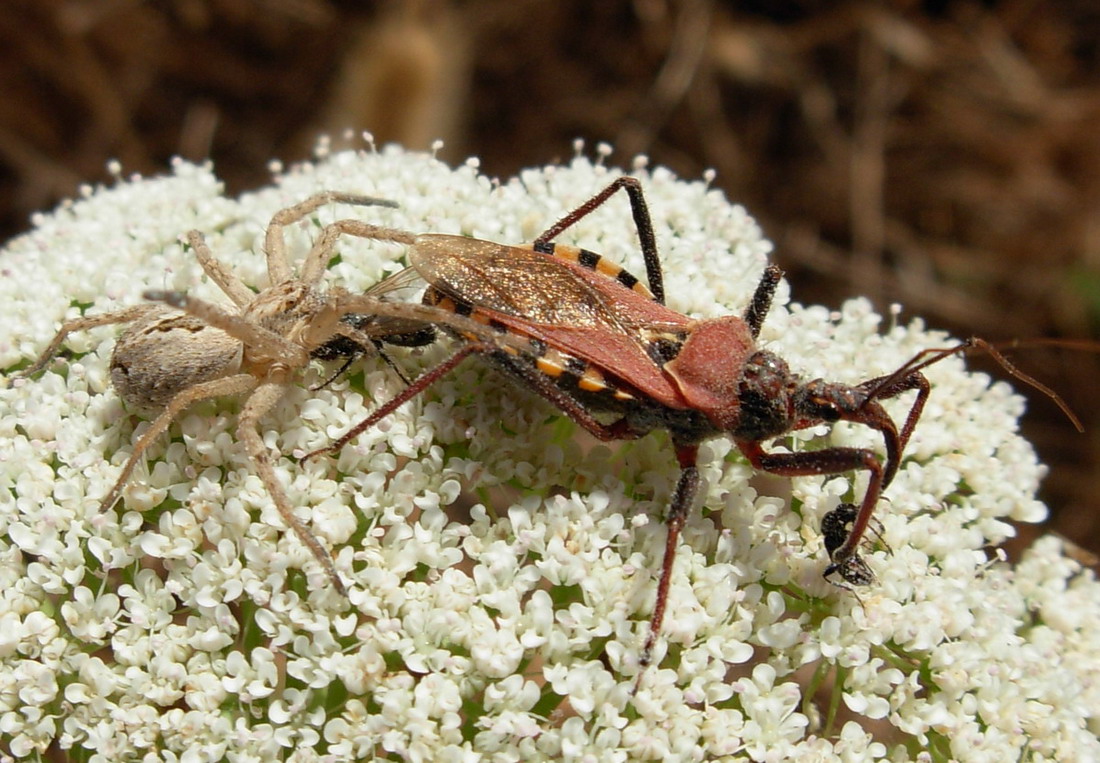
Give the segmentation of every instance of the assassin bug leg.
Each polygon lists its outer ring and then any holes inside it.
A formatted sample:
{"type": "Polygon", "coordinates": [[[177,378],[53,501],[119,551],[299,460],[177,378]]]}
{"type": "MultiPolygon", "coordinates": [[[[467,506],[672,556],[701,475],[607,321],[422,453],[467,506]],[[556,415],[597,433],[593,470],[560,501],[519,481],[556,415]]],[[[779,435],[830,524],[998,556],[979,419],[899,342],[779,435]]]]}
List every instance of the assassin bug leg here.
{"type": "Polygon", "coordinates": [[[749,328],[753,338],[757,339],[777,288],[782,276],[782,270],[776,266],[772,265],[766,268],[750,302],[743,315],[743,319],[749,328]]]}
{"type": "Polygon", "coordinates": [[[551,243],[557,236],[600,206],[620,188],[627,192],[644,259],[649,287],[655,301],[663,305],[665,301],[662,271],[651,220],[638,179],[630,176],[624,176],[614,180],[611,184],[568,214],[549,228],[533,242],[532,249],[549,254],[553,251],[551,243]]]}
{"type": "MultiPolygon", "coordinates": [[[[825,571],[826,578],[834,572],[853,585],[863,585],[865,563],[858,556],[858,548],[873,518],[875,503],[869,500],[872,493],[876,496],[890,484],[896,474],[900,460],[931,392],[931,387],[922,370],[948,357],[976,350],[989,354],[1011,375],[1048,396],[1056,403],[1079,431],[1084,431],[1080,421],[1064,401],[1052,390],[1018,369],[990,343],[977,337],[973,337],[953,347],[924,349],[891,374],[866,381],[854,388],[866,397],[857,410],[853,410],[852,399],[835,398],[831,402],[837,409],[849,411],[842,418],[863,423],[883,431],[888,453],[883,472],[871,468],[871,478],[863,501],[855,515],[849,518],[845,510],[844,536],[834,535],[835,545],[826,544],[831,562],[825,571]],[[874,401],[891,398],[910,390],[916,390],[917,394],[899,434],[892,422],[874,401]]],[[[796,454],[811,456],[831,452],[827,450],[809,454],[796,454]]]]}

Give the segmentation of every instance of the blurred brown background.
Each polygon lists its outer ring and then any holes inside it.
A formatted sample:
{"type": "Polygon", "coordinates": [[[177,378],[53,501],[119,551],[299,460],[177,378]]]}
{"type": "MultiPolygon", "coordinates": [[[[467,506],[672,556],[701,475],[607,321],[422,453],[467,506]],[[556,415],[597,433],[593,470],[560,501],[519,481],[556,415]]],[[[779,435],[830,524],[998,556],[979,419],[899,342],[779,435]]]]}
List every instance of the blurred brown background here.
{"type": "MultiPolygon", "coordinates": [[[[442,157],[453,162],[477,154],[487,174],[509,176],[521,168],[572,157],[574,137],[616,146],[610,162],[625,165],[639,152],[691,179],[714,167],[718,185],[761,220],[800,302],[837,306],[848,296],[867,295],[884,311],[895,300],[933,325],[992,339],[1096,336],[1100,313],[1100,7],[1093,0],[976,2],[713,2],[706,0],[429,0],[385,3],[332,0],[14,0],[0,16],[0,236],[5,239],[26,229],[29,214],[74,194],[78,182],[106,181],[105,162],[117,157],[127,172],[162,173],[173,154],[196,160],[211,157],[232,194],[267,182],[269,160],[307,158],[319,132],[355,127],[417,149],[443,138],[442,157]]],[[[1079,436],[1051,403],[1033,391],[1026,427],[1052,471],[1044,493],[1055,514],[1050,526],[1091,550],[1100,550],[1098,358],[1093,352],[1029,350],[1013,353],[1020,365],[1061,392],[1090,427],[1079,436]]]]}

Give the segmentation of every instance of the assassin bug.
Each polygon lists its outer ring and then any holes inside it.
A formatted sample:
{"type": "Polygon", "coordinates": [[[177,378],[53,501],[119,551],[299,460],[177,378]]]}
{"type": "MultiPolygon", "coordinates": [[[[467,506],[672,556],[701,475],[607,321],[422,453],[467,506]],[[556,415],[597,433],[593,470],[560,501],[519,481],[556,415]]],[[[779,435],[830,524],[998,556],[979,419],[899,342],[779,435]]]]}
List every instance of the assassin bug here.
{"type": "Polygon", "coordinates": [[[431,307],[385,301],[394,285],[384,281],[362,296],[336,288],[324,290],[320,284],[337,242],[352,221],[336,221],[326,226],[296,272],[292,272],[283,235],[284,228],[301,220],[323,205],[335,202],[396,207],[394,202],[338,192],[322,192],[275,214],[266,232],[265,245],[270,286],[256,293],[213,257],[201,233],[191,230],[187,239],[205,273],[234,304],[228,309],[176,291],[146,291],[145,299],[164,304],[143,304],[108,313],[75,319],[64,324],[36,361],[22,375],[29,376],[44,368],[70,333],[110,324],[129,324],[115,345],[110,364],[112,384],[125,401],[139,408],[162,410],[139,440],[101,505],[103,511],[113,506],[145,451],[189,405],[200,400],[235,394],[245,395],[236,431],[282,518],[319,561],[340,593],[347,592],[326,549],[294,512],[275,471],[275,460],[262,438],[259,421],[280,400],[312,359],[354,358],[380,343],[424,344],[434,339],[434,325],[445,325],[499,342],[495,332],[472,320],[431,307]]]}
{"type": "Polygon", "coordinates": [[[836,574],[852,585],[865,585],[874,578],[858,552],[880,496],[894,478],[907,443],[932,389],[921,369],[979,343],[980,339],[919,355],[896,372],[852,386],[815,379],[804,383],[779,356],[755,346],[782,272],[775,266],[767,267],[743,315],[696,320],[665,307],[662,274],[651,222],[638,179],[624,176],[557,222],[527,247],[520,248],[452,235],[419,234],[362,224],[348,230],[352,235],[407,244],[411,269],[428,283],[423,302],[473,319],[498,333],[489,337],[456,331],[467,343],[329,446],[305,457],[336,451],[472,355],[481,355],[515,381],[537,392],[601,441],[637,439],[660,428],[670,433],[681,472],[666,519],[667,537],[654,608],[640,662],[647,666],[663,621],[678,538],[699,488],[698,453],[700,443],[717,436],[730,436],[754,468],[782,476],[820,475],[866,470],[870,478],[859,506],[844,504],[825,519],[824,529],[830,560],[825,576],[836,574]],[[587,250],[553,244],[553,240],[621,189],[627,191],[647,270],[649,289],[629,273],[587,250]],[[860,423],[882,433],[886,457],[866,448],[834,447],[808,452],[774,453],[764,449],[764,443],[789,432],[840,419],[860,423]],[[880,402],[912,390],[917,394],[900,430],[880,402]]]}

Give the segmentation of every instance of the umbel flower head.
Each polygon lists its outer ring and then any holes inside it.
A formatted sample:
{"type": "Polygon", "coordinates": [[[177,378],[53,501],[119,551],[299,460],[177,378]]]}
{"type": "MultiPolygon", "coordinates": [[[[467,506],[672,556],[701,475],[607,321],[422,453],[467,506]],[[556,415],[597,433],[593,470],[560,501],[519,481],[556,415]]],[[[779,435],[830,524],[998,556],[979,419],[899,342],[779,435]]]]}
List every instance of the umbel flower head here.
{"type": "MultiPolygon", "coordinates": [[[[634,689],[664,545],[663,519],[678,470],[667,435],[594,446],[559,412],[476,361],[468,363],[330,458],[302,464],[294,457],[324,446],[402,389],[403,380],[378,357],[366,357],[320,390],[335,369],[318,364],[261,422],[296,513],[331,552],[350,593],[341,597],[297,536],[287,530],[235,435],[239,406],[231,397],[196,404],[152,447],[113,510],[99,506],[149,419],[125,407],[110,385],[109,356],[120,327],[103,326],[68,338],[68,354],[34,378],[16,378],[67,319],[140,303],[149,288],[220,299],[180,236],[193,227],[204,232],[215,256],[253,288],[267,285],[262,234],[273,213],[326,189],[393,199],[400,208],[325,206],[287,232],[291,251],[301,257],[327,222],[350,217],[409,231],[458,234],[507,243],[529,241],[620,173],[582,157],[498,182],[479,175],[475,161],[453,170],[427,155],[371,148],[331,154],[281,173],[262,191],[227,199],[210,167],[177,162],[168,178],[119,180],[43,216],[0,255],[0,754],[21,758],[57,753],[84,760],[287,760],[752,759],[1084,759],[1100,757],[1100,585],[1051,538],[1041,541],[1014,567],[986,551],[1014,533],[1010,521],[1041,521],[1046,509],[1033,496],[1044,469],[1016,430],[1023,399],[952,357],[928,369],[933,394],[879,511],[884,543],[864,554],[878,581],[855,594],[823,582],[822,515],[864,490],[864,475],[762,478],[724,438],[707,442],[699,462],[705,485],[683,532],[654,663],[634,689]]],[[[686,182],[640,161],[634,167],[650,203],[671,308],[696,316],[741,314],[771,249],[748,214],[701,181],[686,182]]],[[[852,300],[839,313],[790,303],[782,286],[760,339],[805,377],[855,383],[892,371],[921,349],[951,344],[918,322],[884,326],[865,300],[852,300]]],[[[637,238],[625,200],[614,198],[561,236],[642,273],[637,238]]],[[[402,246],[344,238],[325,284],[360,293],[404,265],[402,246]]],[[[840,423],[792,434],[771,447],[796,451],[836,445],[882,448],[873,430],[840,423]]],[[[446,339],[425,351],[392,350],[392,360],[409,377],[442,360],[456,345],[446,339]]],[[[884,402],[893,416],[903,417],[911,397],[884,402]]]]}

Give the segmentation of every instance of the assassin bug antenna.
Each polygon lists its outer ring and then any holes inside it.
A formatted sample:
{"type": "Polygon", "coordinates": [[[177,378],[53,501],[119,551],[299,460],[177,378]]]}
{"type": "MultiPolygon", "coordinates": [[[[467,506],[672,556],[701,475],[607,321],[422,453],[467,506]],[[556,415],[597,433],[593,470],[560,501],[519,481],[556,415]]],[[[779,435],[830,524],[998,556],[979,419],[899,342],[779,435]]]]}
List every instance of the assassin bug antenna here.
{"type": "MultiPolygon", "coordinates": [[[[1049,387],[1019,369],[992,343],[978,337],[972,337],[951,348],[933,348],[922,351],[888,377],[883,377],[881,386],[886,387],[896,379],[921,370],[953,355],[966,354],[972,351],[984,352],[992,357],[1006,372],[1045,395],[1053,401],[1078,431],[1084,433],[1084,427],[1079,418],[1061,396],[1049,387]]],[[[1027,343],[1019,340],[1012,340],[1005,345],[1014,348],[1027,343]]],[[[1058,340],[1042,340],[1043,344],[1058,344],[1058,340]]]]}
{"type": "Polygon", "coordinates": [[[697,462],[700,443],[714,437],[729,436],[755,469],[787,477],[867,471],[867,487],[859,503],[844,504],[824,521],[823,532],[831,560],[825,574],[837,574],[850,585],[865,585],[874,578],[857,552],[884,489],[893,478],[932,387],[919,371],[933,361],[931,355],[889,374],[853,386],[816,379],[804,382],[779,356],[756,345],[782,274],[776,266],[767,267],[742,315],[697,320],[666,307],[656,240],[638,180],[621,177],[550,227],[528,247],[516,247],[461,236],[407,233],[363,225],[347,227],[345,233],[407,244],[410,265],[427,283],[424,305],[471,320],[482,329],[474,333],[452,323],[441,325],[465,343],[447,360],[428,371],[329,446],[306,455],[305,459],[339,449],[472,356],[481,356],[513,382],[533,390],[598,439],[605,441],[638,439],[655,430],[669,431],[680,472],[666,515],[667,532],[649,628],[639,657],[640,673],[650,663],[665,614],[680,535],[701,483],[697,462]],[[622,189],[627,192],[647,268],[648,289],[633,275],[589,250],[557,244],[552,240],[622,189]],[[862,424],[882,433],[886,457],[868,448],[832,447],[810,452],[772,452],[764,446],[786,433],[841,420],[862,424]],[[918,394],[900,430],[880,402],[914,389],[918,394]]]}

